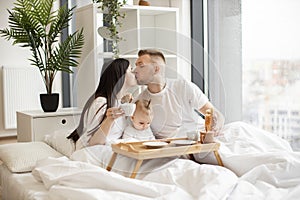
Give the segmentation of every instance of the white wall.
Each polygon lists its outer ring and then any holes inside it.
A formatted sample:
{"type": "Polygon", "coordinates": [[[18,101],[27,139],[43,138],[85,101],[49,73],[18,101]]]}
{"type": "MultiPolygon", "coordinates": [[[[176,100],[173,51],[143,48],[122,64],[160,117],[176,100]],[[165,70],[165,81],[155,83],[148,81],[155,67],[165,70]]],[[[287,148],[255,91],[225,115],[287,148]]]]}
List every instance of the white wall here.
{"type": "MultiPolygon", "coordinates": [[[[31,67],[28,58],[30,58],[31,54],[29,49],[22,48],[17,45],[12,46],[12,41],[8,41],[4,38],[0,36],[0,66],[5,66],[9,67],[18,66],[16,67],[22,66],[26,66],[31,67]]],[[[16,135],[16,129],[10,130],[4,130],[4,124],[3,101],[3,86],[2,73],[0,69],[0,137],[3,136],[16,135]]],[[[11,10],[13,8],[15,0],[7,0],[3,1],[0,1],[0,29],[8,28],[8,14],[7,9],[11,10]]],[[[59,73],[55,79],[54,92],[61,92],[61,77],[59,73]]],[[[58,6],[59,1],[55,2],[58,6]]],[[[59,102],[62,102],[61,98],[59,102]]],[[[23,98],[21,97],[15,97],[18,98],[23,98]]]]}
{"type": "MultiPolygon", "coordinates": [[[[26,50],[17,46],[12,46],[12,42],[11,41],[7,41],[2,37],[0,37],[0,48],[1,52],[0,57],[0,65],[3,66],[20,66],[24,65],[29,66],[29,62],[27,58],[30,56],[29,50],[26,50]]],[[[3,87],[2,72],[1,70],[0,79],[0,112],[0,119],[1,117],[0,124],[0,136],[15,134],[17,130],[4,130],[4,126],[3,99],[3,87]]],[[[11,9],[13,6],[13,0],[7,0],[5,1],[0,1],[0,28],[2,29],[8,27],[8,21],[7,23],[8,15],[7,9],[11,9]]]]}

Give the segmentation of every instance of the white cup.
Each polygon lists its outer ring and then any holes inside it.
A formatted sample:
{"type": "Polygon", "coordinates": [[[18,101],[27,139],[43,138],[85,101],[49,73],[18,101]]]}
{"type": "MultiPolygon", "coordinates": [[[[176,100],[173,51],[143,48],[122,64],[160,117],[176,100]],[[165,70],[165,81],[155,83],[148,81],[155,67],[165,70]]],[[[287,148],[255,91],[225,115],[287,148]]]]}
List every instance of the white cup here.
{"type": "Polygon", "coordinates": [[[132,116],[135,110],[136,106],[136,104],[132,103],[123,103],[125,104],[121,104],[120,107],[124,112],[125,114],[125,116],[132,116]]]}
{"type": "Polygon", "coordinates": [[[187,138],[190,140],[198,141],[200,137],[199,132],[197,131],[188,131],[186,134],[187,138]]]}

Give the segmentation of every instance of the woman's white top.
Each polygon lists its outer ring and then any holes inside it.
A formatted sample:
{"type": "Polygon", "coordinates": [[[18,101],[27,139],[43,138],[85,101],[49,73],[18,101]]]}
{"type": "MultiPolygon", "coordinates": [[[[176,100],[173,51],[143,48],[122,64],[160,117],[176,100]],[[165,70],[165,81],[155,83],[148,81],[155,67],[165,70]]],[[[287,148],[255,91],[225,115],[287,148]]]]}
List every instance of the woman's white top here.
{"type": "MultiPolygon", "coordinates": [[[[107,100],[103,97],[99,97],[94,100],[89,109],[87,109],[84,115],[83,128],[83,133],[80,137],[76,143],[76,150],[78,150],[84,147],[89,146],[89,141],[92,136],[91,132],[99,127],[101,122],[103,118],[106,114],[107,100]],[[101,108],[100,110],[98,109],[101,108]]],[[[123,116],[116,119],[115,119],[109,132],[106,138],[106,145],[109,145],[121,137],[124,130],[128,124],[125,118],[123,116]]],[[[121,104],[118,100],[113,107],[117,107],[121,104]]]]}
{"type": "Polygon", "coordinates": [[[151,99],[151,103],[153,110],[154,116],[153,120],[151,124],[151,128],[156,138],[164,138],[184,135],[187,130],[197,129],[198,124],[203,124],[203,120],[194,112],[194,109],[198,109],[203,107],[208,101],[208,99],[198,87],[192,82],[180,79],[167,79],[165,88],[161,92],[157,93],[151,93],[147,88],[139,95],[138,99],[151,99]]]}

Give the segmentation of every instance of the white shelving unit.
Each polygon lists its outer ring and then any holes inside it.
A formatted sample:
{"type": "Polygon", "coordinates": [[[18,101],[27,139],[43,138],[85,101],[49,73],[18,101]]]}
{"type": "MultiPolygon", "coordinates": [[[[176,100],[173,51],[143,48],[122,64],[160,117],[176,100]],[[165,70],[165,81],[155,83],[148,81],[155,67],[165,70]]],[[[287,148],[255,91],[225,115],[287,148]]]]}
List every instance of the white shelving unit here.
{"type": "MultiPolygon", "coordinates": [[[[125,14],[122,27],[119,27],[120,36],[124,39],[119,43],[120,56],[129,60],[133,66],[134,64],[139,50],[145,48],[157,48],[164,52],[167,62],[166,77],[175,78],[177,74],[178,60],[177,54],[178,50],[178,21],[179,9],[170,7],[135,6],[125,6],[121,8],[121,12],[125,14]]],[[[91,4],[78,8],[75,12],[75,17],[76,29],[84,28],[85,43],[80,61],[79,71],[76,82],[81,84],[77,84],[78,102],[78,106],[81,108],[97,86],[101,72],[101,68],[106,58],[112,58],[113,53],[104,51],[104,46],[106,45],[103,38],[97,33],[97,29],[103,25],[103,14],[101,10],[97,8],[97,4],[91,4]]]]}

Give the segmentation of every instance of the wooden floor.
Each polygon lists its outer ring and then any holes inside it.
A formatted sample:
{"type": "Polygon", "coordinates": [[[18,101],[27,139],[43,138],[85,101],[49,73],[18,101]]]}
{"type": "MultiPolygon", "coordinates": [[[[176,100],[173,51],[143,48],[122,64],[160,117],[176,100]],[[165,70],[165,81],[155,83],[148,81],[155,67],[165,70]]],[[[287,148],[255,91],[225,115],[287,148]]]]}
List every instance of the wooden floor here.
{"type": "Polygon", "coordinates": [[[11,136],[13,137],[0,137],[0,146],[1,144],[16,143],[17,141],[17,137],[15,136],[11,136]]]}
{"type": "MultiPolygon", "coordinates": [[[[0,137],[0,145],[4,144],[15,143],[17,142],[17,137],[16,136],[13,136],[9,137],[0,137]]],[[[2,162],[0,159],[0,164],[1,166],[2,162]]]]}
{"type": "MultiPolygon", "coordinates": [[[[17,142],[17,137],[15,136],[11,136],[13,137],[0,137],[0,145],[4,144],[15,143],[17,142]]],[[[0,192],[0,200],[2,199],[2,196],[0,192]]],[[[2,162],[0,159],[0,164],[1,166],[2,162]]]]}
{"type": "MultiPolygon", "coordinates": [[[[15,136],[11,136],[13,137],[1,137],[0,140],[0,145],[4,144],[15,143],[17,142],[17,137],[15,136]]],[[[2,199],[2,196],[0,192],[0,200],[2,199]]],[[[2,162],[0,159],[0,164],[1,166],[2,162]]]]}

